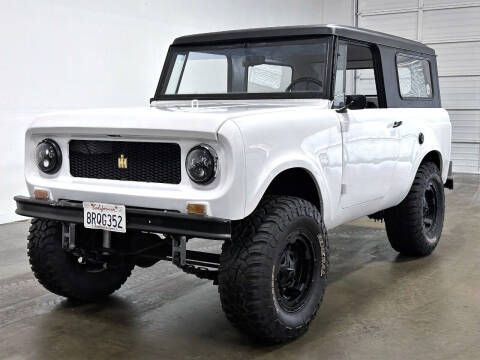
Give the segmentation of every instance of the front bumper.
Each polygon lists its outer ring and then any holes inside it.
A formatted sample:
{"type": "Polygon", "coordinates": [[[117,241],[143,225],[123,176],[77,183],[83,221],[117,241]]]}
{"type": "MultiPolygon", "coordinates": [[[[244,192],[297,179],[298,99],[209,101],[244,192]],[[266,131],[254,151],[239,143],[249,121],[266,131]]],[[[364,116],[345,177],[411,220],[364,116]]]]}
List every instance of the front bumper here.
{"type": "MultiPolygon", "coordinates": [[[[230,220],[223,219],[199,215],[191,215],[162,210],[132,207],[126,206],[126,219],[127,229],[131,229],[145,231],[168,234],[180,235],[210,239],[227,240],[231,238],[231,224],[230,220]]],[[[83,224],[83,206],[81,202],[65,200],[54,201],[48,200],[39,200],[22,196],[16,196],[14,199],[17,204],[16,214],[24,216],[47,219],[71,223],[76,223],[83,224]]]]}

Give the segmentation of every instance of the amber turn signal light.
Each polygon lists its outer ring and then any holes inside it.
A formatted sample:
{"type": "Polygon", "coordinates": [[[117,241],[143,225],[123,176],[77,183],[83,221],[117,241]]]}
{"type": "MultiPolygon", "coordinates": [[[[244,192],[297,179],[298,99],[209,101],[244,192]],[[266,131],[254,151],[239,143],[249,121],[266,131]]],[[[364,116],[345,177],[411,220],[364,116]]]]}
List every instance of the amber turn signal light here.
{"type": "Polygon", "coordinates": [[[204,215],[206,210],[206,206],[203,204],[198,204],[191,203],[187,204],[187,210],[188,214],[200,214],[204,215]]]}
{"type": "Polygon", "coordinates": [[[49,195],[48,191],[44,190],[36,189],[34,191],[34,195],[35,199],[40,200],[47,200],[49,199],[49,195]]]}

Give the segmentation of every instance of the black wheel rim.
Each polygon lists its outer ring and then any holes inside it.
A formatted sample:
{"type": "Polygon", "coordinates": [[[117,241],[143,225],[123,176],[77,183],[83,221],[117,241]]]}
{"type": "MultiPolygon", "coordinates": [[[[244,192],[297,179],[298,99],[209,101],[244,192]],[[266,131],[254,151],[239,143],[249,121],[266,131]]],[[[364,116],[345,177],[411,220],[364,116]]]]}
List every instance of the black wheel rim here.
{"type": "Polygon", "coordinates": [[[423,201],[423,223],[424,229],[427,234],[431,234],[435,233],[435,229],[437,217],[438,209],[438,198],[436,188],[432,180],[431,179],[425,190],[423,201]]]}
{"type": "Polygon", "coordinates": [[[315,262],[314,253],[311,241],[306,235],[298,232],[290,235],[288,244],[284,249],[277,262],[276,283],[275,289],[276,291],[276,297],[281,308],[288,312],[293,312],[298,310],[303,306],[312,286],[313,275],[315,262]]]}

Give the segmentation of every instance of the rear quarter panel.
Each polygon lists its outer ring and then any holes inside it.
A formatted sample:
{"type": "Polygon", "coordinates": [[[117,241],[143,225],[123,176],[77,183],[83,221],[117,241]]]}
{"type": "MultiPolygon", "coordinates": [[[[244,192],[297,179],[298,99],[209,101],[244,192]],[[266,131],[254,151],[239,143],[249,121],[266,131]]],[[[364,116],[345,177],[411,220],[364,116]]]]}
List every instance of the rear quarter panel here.
{"type": "Polygon", "coordinates": [[[440,153],[442,161],[441,170],[443,183],[447,180],[448,172],[448,167],[451,156],[451,125],[449,116],[446,110],[439,108],[393,108],[387,110],[392,121],[402,121],[402,126],[398,127],[399,134],[401,138],[399,157],[393,178],[393,182],[390,194],[386,197],[384,207],[390,207],[398,204],[406,197],[412,185],[418,169],[422,161],[427,154],[432,151],[436,151],[440,153]],[[423,133],[424,143],[420,144],[419,137],[423,133]]]}

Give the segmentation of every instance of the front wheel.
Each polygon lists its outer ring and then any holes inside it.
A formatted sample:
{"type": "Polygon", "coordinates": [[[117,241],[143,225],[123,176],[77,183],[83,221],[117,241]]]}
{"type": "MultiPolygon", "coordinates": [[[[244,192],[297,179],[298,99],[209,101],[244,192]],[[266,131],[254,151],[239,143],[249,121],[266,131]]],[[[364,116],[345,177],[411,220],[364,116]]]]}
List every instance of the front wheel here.
{"type": "Polygon", "coordinates": [[[438,167],[429,161],[421,165],[417,173],[410,191],[405,199],[398,205],[385,211],[385,217],[386,229],[389,241],[394,249],[403,255],[412,256],[425,256],[431,254],[436,247],[440,239],[443,227],[445,207],[445,197],[443,184],[438,167]]]}
{"type": "Polygon", "coordinates": [[[124,263],[113,269],[106,269],[100,272],[92,272],[84,265],[79,263],[78,258],[62,249],[62,227],[60,222],[41,219],[33,219],[29,230],[28,245],[28,254],[32,270],[38,281],[49,291],[64,297],[86,301],[93,301],[102,299],[120,288],[130,275],[134,265],[130,263],[124,263]]]}
{"type": "Polygon", "coordinates": [[[315,316],[322,300],[327,283],[328,259],[328,243],[326,230],[318,210],[310,203],[302,199],[291,197],[277,196],[265,199],[249,217],[235,226],[232,236],[232,240],[224,243],[220,259],[219,278],[219,291],[223,309],[228,319],[238,328],[253,337],[275,343],[284,342],[298,337],[304,333],[315,316]]]}

